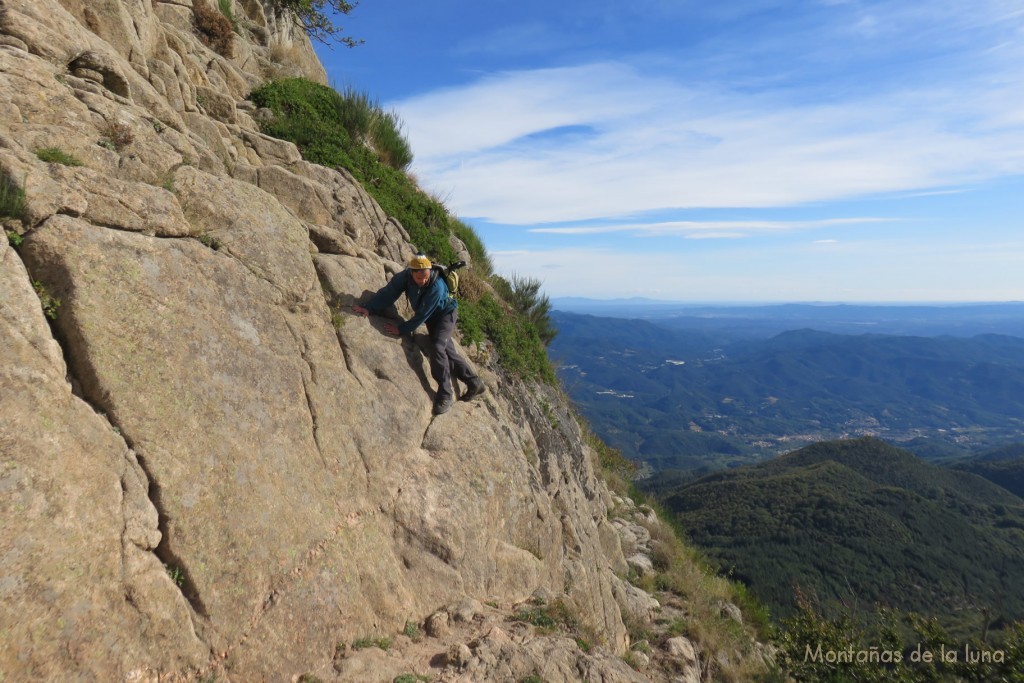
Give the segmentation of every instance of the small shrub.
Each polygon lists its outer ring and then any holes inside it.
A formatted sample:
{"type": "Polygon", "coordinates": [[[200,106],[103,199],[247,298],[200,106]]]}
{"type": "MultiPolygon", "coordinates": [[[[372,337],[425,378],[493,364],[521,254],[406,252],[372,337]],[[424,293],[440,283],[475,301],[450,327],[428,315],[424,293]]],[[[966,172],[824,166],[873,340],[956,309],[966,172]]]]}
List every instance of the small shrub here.
{"type": "Polygon", "coordinates": [[[365,637],[354,640],[351,646],[353,650],[358,650],[376,647],[385,651],[390,650],[391,642],[390,638],[384,637],[379,638],[365,637]]]}
{"type": "MultiPolygon", "coordinates": [[[[347,318],[339,311],[335,309],[331,309],[331,321],[332,325],[335,329],[340,331],[345,325],[347,318]]],[[[410,626],[407,622],[406,629],[410,626]]]]}
{"type": "Polygon", "coordinates": [[[493,274],[493,263],[479,236],[471,226],[455,218],[452,222],[452,229],[454,233],[465,245],[471,256],[473,270],[482,277],[488,277],[493,274]]]}
{"type": "Polygon", "coordinates": [[[417,643],[422,637],[422,631],[419,625],[414,622],[407,621],[402,633],[417,643]]]}
{"type": "Polygon", "coordinates": [[[196,27],[199,32],[201,41],[222,56],[229,58],[233,55],[234,41],[234,35],[232,23],[225,15],[207,5],[205,0],[197,0],[193,6],[193,11],[196,27]]]}
{"type": "Polygon", "coordinates": [[[551,633],[560,628],[570,631],[575,631],[578,626],[578,622],[570,610],[568,605],[561,599],[557,599],[547,605],[543,600],[534,599],[530,606],[519,609],[516,613],[509,617],[509,620],[532,624],[543,634],[551,633]]]}
{"type": "Polygon", "coordinates": [[[52,296],[48,289],[42,282],[35,280],[33,286],[39,298],[45,316],[51,320],[55,320],[57,316],[57,310],[61,304],[61,300],[52,296]]]}
{"type": "Polygon", "coordinates": [[[23,236],[16,232],[12,230],[6,231],[6,236],[10,245],[15,248],[19,248],[23,244],[24,240],[23,236]]]}
{"type": "Polygon", "coordinates": [[[406,170],[411,164],[413,160],[413,152],[407,139],[402,132],[403,124],[399,115],[396,111],[384,112],[378,109],[373,119],[369,135],[369,140],[372,147],[377,153],[383,163],[395,169],[406,170]]]}
{"type": "Polygon", "coordinates": [[[66,153],[56,147],[48,147],[36,150],[36,156],[41,160],[48,163],[56,163],[72,167],[82,166],[82,162],[72,155],[66,153]]]}
{"type": "Polygon", "coordinates": [[[219,239],[207,233],[202,233],[197,238],[203,245],[215,251],[217,251],[223,246],[219,239]]]}
{"type": "Polygon", "coordinates": [[[24,218],[26,206],[26,198],[24,190],[6,171],[0,171],[0,217],[14,218],[20,220],[24,218]]]}
{"type": "Polygon", "coordinates": [[[168,575],[174,583],[179,589],[183,587],[184,583],[184,573],[180,568],[167,565],[165,565],[165,570],[167,571],[168,575]]]}
{"type": "Polygon", "coordinates": [[[485,336],[494,343],[500,362],[505,369],[519,377],[539,380],[555,386],[557,380],[545,347],[534,325],[523,316],[505,306],[493,294],[485,293],[478,301],[460,300],[458,322],[465,344],[481,344],[485,336]]]}
{"type": "Polygon", "coordinates": [[[113,151],[118,151],[131,144],[134,140],[134,136],[131,129],[128,125],[118,121],[110,121],[101,131],[101,138],[98,144],[113,151]]]}
{"type": "Polygon", "coordinates": [[[545,346],[549,345],[557,333],[557,329],[553,325],[550,318],[550,310],[551,306],[549,298],[541,292],[542,283],[535,278],[513,275],[507,279],[497,276],[492,277],[492,281],[496,289],[504,299],[533,324],[545,346]]]}

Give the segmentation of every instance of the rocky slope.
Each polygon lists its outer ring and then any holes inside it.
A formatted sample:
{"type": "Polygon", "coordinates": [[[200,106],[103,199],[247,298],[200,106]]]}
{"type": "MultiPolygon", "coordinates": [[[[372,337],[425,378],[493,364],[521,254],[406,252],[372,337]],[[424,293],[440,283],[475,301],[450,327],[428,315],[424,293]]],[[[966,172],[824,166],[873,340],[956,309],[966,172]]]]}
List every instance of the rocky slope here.
{"type": "MultiPolygon", "coordinates": [[[[614,504],[561,397],[549,388],[518,383],[472,352],[489,389],[485,397],[432,418],[429,370],[419,345],[384,336],[381,319],[352,316],[346,306],[383,285],[412,252],[406,235],[347,174],[305,163],[293,145],[261,135],[247,93],[266,78],[295,74],[325,80],[308,40],[257,0],[232,0],[240,29],[227,58],[209,48],[197,28],[192,0],[0,0],[0,167],[7,200],[24,190],[24,205],[3,221],[11,240],[0,240],[0,657],[0,680],[292,680],[307,672],[327,680],[388,681],[406,671],[458,680],[648,680],[621,661],[630,641],[622,618],[649,618],[656,602],[626,582],[621,527],[609,520],[614,504]],[[508,618],[536,593],[565,605],[599,647],[591,649],[508,618]],[[350,648],[359,639],[388,637],[407,632],[391,651],[350,648]],[[43,160],[37,152],[55,147],[82,165],[43,160]],[[409,624],[438,627],[422,639],[408,637],[409,624]]],[[[695,680],[700,668],[682,653],[677,669],[695,680]]]]}

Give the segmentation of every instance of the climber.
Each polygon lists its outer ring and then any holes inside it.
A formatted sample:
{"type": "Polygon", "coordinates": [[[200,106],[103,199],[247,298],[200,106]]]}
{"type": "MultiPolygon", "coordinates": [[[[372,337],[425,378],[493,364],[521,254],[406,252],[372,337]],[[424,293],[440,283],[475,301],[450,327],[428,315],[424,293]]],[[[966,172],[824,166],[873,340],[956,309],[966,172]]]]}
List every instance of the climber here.
{"type": "Polygon", "coordinates": [[[399,325],[389,322],[384,323],[384,332],[395,336],[410,335],[425,322],[431,343],[429,358],[432,378],[438,383],[433,409],[434,416],[448,412],[453,402],[453,379],[459,379],[467,386],[460,399],[468,401],[484,393],[485,387],[483,382],[456,350],[452,338],[457,318],[457,300],[449,294],[447,284],[425,255],[417,254],[409,263],[407,268],[393,277],[389,283],[378,291],[366,303],[353,305],[353,311],[362,316],[375,314],[392,305],[404,291],[414,313],[413,317],[399,325]]]}

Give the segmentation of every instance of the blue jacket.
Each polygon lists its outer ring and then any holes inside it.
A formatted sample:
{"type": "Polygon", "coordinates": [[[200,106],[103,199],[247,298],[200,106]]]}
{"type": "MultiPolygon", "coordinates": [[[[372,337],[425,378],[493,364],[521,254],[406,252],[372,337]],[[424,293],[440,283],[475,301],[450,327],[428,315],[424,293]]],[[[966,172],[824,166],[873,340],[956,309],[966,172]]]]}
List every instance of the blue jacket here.
{"type": "Polygon", "coordinates": [[[457,309],[457,301],[449,295],[448,287],[437,270],[432,270],[430,278],[422,288],[417,285],[407,268],[394,276],[388,284],[377,292],[364,306],[371,313],[376,314],[394,304],[402,293],[406,294],[408,300],[415,313],[412,318],[398,325],[399,332],[404,335],[410,334],[423,323],[427,321],[435,315],[444,315],[457,309]]]}

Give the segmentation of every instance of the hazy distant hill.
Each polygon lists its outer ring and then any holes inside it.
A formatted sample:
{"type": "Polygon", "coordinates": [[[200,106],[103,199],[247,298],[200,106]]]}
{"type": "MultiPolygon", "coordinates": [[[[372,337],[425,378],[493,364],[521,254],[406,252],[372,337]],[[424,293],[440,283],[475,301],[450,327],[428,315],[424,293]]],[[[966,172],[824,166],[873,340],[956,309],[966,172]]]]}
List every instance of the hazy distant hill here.
{"type": "Polygon", "coordinates": [[[562,363],[561,376],[570,394],[603,438],[632,458],[647,461],[658,469],[737,465],[820,440],[869,434],[900,442],[922,437],[921,450],[944,456],[1019,439],[1024,432],[1024,338],[1001,335],[918,337],[870,334],[842,335],[806,329],[787,331],[770,338],[723,343],[712,334],[665,328],[649,321],[602,318],[555,311],[553,318],[560,331],[551,346],[552,355],[562,363]]]}
{"type": "Polygon", "coordinates": [[[936,616],[965,627],[984,608],[1008,618],[1024,618],[1024,500],[977,476],[928,463],[874,438],[819,443],[758,465],[720,472],[683,486],[663,499],[667,507],[677,513],[692,539],[753,588],[778,616],[791,612],[794,585],[843,610],[870,610],[876,602],[936,616]]]}
{"type": "Polygon", "coordinates": [[[788,330],[809,328],[843,334],[871,333],[922,336],[1000,334],[1024,337],[1024,302],[1014,302],[943,305],[862,305],[814,303],[796,303],[765,305],[696,305],[639,298],[611,300],[576,298],[554,298],[551,305],[557,311],[598,316],[648,320],[660,326],[714,335],[721,340],[735,340],[747,338],[766,338],[788,330]]]}

